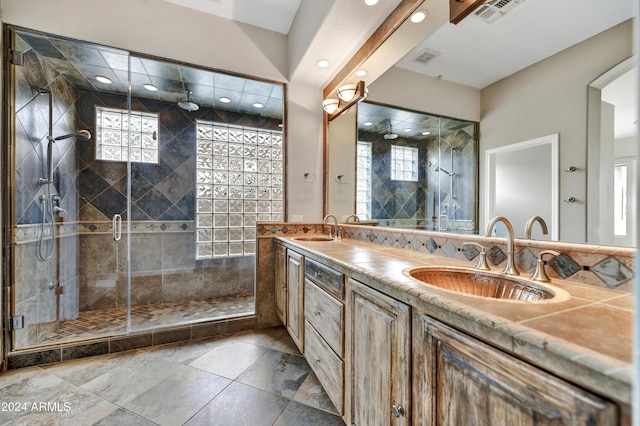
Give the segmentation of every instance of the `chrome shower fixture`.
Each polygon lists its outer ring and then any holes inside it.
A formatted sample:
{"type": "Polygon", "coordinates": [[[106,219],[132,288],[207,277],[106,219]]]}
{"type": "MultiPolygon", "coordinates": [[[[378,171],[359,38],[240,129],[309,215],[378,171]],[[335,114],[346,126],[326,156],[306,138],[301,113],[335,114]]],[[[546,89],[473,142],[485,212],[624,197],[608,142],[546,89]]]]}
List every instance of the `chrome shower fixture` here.
{"type": "Polygon", "coordinates": [[[73,137],[75,137],[81,140],[87,140],[91,139],[92,135],[91,134],[88,130],[80,130],[75,133],[73,133],[57,137],[53,139],[54,143],[56,141],[67,139],[73,137]]]}
{"type": "Polygon", "coordinates": [[[450,172],[445,169],[438,166],[437,166],[433,169],[436,171],[441,171],[450,176],[452,176],[456,173],[453,172],[450,172]]]}
{"type": "Polygon", "coordinates": [[[190,96],[192,92],[190,91],[186,91],[187,96],[187,100],[185,101],[178,102],[178,106],[182,109],[191,112],[197,111],[200,107],[195,103],[190,101],[190,96]]]}

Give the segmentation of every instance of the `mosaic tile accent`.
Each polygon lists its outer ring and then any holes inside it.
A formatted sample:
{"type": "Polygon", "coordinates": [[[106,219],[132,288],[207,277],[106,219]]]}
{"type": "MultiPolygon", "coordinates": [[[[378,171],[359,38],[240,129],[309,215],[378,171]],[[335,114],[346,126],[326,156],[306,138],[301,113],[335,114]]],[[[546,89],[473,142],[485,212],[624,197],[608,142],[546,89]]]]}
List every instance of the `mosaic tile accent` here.
{"type": "Polygon", "coordinates": [[[547,264],[552,267],[557,274],[561,277],[565,279],[569,277],[582,269],[580,265],[567,254],[563,252],[561,255],[552,259],[547,261],[547,264]]]}
{"type": "Polygon", "coordinates": [[[616,287],[632,279],[633,277],[633,272],[623,264],[613,257],[610,257],[590,268],[607,286],[616,287]]]}

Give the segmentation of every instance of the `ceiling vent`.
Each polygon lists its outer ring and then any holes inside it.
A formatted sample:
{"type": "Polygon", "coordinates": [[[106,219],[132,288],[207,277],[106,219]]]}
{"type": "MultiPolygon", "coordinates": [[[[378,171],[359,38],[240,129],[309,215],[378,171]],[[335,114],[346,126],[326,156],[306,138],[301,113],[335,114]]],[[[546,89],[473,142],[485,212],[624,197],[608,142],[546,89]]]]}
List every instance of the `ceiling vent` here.
{"type": "Polygon", "coordinates": [[[487,23],[492,23],[499,19],[518,5],[524,2],[524,0],[490,0],[479,7],[473,14],[477,18],[487,23]]]}
{"type": "Polygon", "coordinates": [[[413,62],[415,62],[419,64],[424,65],[428,63],[434,59],[436,57],[440,55],[440,52],[435,51],[430,49],[425,49],[413,59],[413,62]]]}

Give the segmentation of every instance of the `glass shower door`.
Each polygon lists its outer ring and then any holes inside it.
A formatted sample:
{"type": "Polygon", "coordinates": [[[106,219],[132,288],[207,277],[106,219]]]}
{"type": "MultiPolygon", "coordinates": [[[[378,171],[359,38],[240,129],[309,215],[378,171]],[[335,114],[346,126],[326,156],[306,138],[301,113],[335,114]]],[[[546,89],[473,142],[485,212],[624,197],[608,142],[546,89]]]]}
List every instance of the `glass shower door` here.
{"type": "Polygon", "coordinates": [[[9,109],[9,143],[4,154],[7,160],[5,199],[11,200],[4,219],[11,236],[9,268],[12,298],[11,317],[13,335],[11,351],[126,333],[127,304],[126,281],[126,247],[113,240],[112,216],[126,212],[127,163],[101,160],[95,150],[102,135],[96,133],[96,107],[117,100],[120,108],[128,109],[128,52],[26,30],[11,30],[8,39],[14,60],[6,77],[13,97],[9,109]]]}

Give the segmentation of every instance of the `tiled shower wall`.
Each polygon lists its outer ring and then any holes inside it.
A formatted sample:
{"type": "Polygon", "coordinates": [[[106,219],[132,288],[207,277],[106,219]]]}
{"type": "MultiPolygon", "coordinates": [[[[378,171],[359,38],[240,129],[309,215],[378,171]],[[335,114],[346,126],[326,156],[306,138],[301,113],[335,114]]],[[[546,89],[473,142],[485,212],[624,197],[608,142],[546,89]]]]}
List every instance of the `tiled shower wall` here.
{"type": "MultiPolygon", "coordinates": [[[[60,206],[67,211],[66,217],[57,220],[58,244],[51,259],[44,262],[36,261],[36,247],[42,215],[39,200],[46,188],[36,182],[46,174],[48,108],[46,96],[38,96],[27,105],[39,88],[51,89],[54,99],[54,137],[86,128],[95,134],[95,105],[126,109],[126,97],[78,90],[46,61],[18,37],[16,47],[24,53],[24,66],[15,66],[16,116],[14,149],[15,163],[7,182],[14,181],[13,275],[12,290],[16,296],[13,315],[25,315],[25,329],[16,331],[16,348],[33,346],[62,320],[75,317],[79,311],[123,306],[126,286],[125,237],[117,244],[112,239],[111,218],[118,212],[126,221],[126,163],[95,161],[94,140],[81,141],[70,138],[54,144],[54,191],[61,196],[60,206]],[[56,280],[63,289],[50,289],[48,284],[56,280]]],[[[280,120],[203,108],[196,112],[187,112],[170,103],[133,99],[132,110],[159,113],[160,164],[132,164],[132,303],[139,304],[180,301],[221,296],[254,294],[254,256],[206,261],[195,261],[194,193],[195,187],[195,118],[225,123],[279,130],[280,120]]]]}
{"type": "Polygon", "coordinates": [[[372,218],[377,220],[379,226],[390,226],[432,230],[438,230],[440,225],[453,231],[461,233],[472,232],[475,228],[476,202],[475,195],[477,167],[476,124],[443,117],[440,133],[423,140],[400,137],[394,140],[385,140],[383,134],[359,131],[358,140],[372,143],[372,218]],[[391,180],[391,145],[418,148],[418,182],[412,182],[391,180]],[[456,174],[452,177],[435,169],[437,165],[456,174]],[[446,214],[446,221],[441,224],[438,220],[441,214],[446,214]]]}

